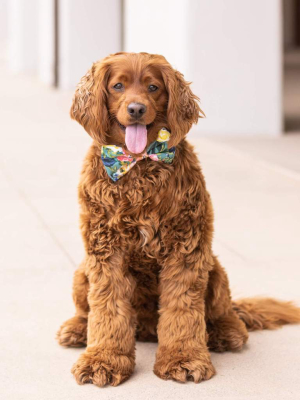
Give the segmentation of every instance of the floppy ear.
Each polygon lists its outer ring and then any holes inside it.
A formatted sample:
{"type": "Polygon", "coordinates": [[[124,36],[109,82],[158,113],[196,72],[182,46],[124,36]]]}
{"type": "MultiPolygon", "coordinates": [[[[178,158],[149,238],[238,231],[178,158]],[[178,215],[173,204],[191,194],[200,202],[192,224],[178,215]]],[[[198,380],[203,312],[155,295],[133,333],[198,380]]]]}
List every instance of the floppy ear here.
{"type": "Polygon", "coordinates": [[[109,116],[107,106],[107,84],[109,72],[109,65],[104,62],[98,62],[93,64],[91,68],[87,73],[80,81],[76,89],[70,112],[71,118],[80,123],[92,138],[101,144],[106,144],[109,127],[109,116]]]}
{"type": "Polygon", "coordinates": [[[193,124],[197,123],[199,118],[201,118],[205,116],[198,103],[200,98],[193,94],[190,88],[190,83],[185,81],[182,74],[180,72],[176,71],[170,66],[167,68],[163,69],[162,72],[163,77],[168,94],[168,100],[167,117],[171,132],[170,145],[173,146],[178,144],[188,132],[193,124]]]}

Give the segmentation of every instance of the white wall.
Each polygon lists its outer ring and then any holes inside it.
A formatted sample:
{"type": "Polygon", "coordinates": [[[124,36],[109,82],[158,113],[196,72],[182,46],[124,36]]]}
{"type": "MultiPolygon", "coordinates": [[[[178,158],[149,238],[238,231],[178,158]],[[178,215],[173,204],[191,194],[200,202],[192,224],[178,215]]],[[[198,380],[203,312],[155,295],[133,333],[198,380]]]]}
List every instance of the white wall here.
{"type": "Polygon", "coordinates": [[[282,132],[282,45],[281,0],[209,0],[169,1],[125,0],[125,26],[126,34],[125,47],[126,51],[145,51],[163,53],[171,63],[185,74],[187,80],[193,80],[193,91],[201,97],[203,109],[208,117],[200,121],[197,130],[211,134],[235,134],[239,135],[250,134],[277,135],[282,132]]]}
{"type": "Polygon", "coordinates": [[[87,71],[92,63],[110,54],[121,50],[121,4],[119,0],[60,0],[60,7],[59,34],[60,38],[59,47],[59,86],[64,89],[74,89],[79,80],[87,71]]]}
{"type": "Polygon", "coordinates": [[[125,0],[124,5],[124,22],[125,26],[124,33],[124,50],[130,52],[145,52],[157,54],[163,54],[172,64],[176,68],[186,74],[188,65],[188,53],[189,49],[186,45],[188,41],[189,29],[189,19],[187,3],[190,0],[125,0]]]}
{"type": "Polygon", "coordinates": [[[41,81],[49,85],[53,85],[55,79],[54,74],[55,52],[55,38],[54,29],[55,25],[54,20],[54,0],[43,0],[39,2],[38,13],[38,30],[37,34],[38,40],[38,59],[37,64],[38,76],[41,81]]]}
{"type": "Polygon", "coordinates": [[[0,59],[6,59],[7,57],[7,50],[8,30],[8,25],[7,21],[8,13],[8,0],[0,0],[0,59]]]}
{"type": "MultiPolygon", "coordinates": [[[[200,96],[207,118],[200,121],[196,130],[210,134],[259,134],[278,135],[282,130],[282,26],[281,0],[124,0],[125,51],[145,51],[164,54],[171,64],[184,73],[187,80],[193,81],[192,87],[195,93],[200,96]]],[[[59,34],[59,82],[62,89],[73,89],[94,61],[121,50],[121,23],[122,17],[120,0],[60,0],[59,34]]],[[[9,64],[12,71],[21,72],[38,73],[41,80],[50,84],[53,82],[54,44],[53,25],[53,0],[6,0],[8,8],[8,22],[9,64]]]]}
{"type": "Polygon", "coordinates": [[[9,68],[14,72],[24,72],[32,74],[36,73],[37,69],[38,51],[38,0],[9,0],[7,4],[8,8],[8,60],[9,68]]]}
{"type": "MultiPolygon", "coordinates": [[[[121,0],[59,0],[59,15],[58,74],[60,88],[73,90],[80,79],[94,62],[110,54],[121,50],[122,35],[122,23],[121,0]]],[[[8,62],[10,70],[17,73],[21,72],[37,74],[39,79],[46,84],[53,85],[54,81],[55,49],[54,12],[54,0],[0,0],[5,1],[8,9],[8,62]]],[[[5,27],[1,27],[0,34],[5,33],[5,27]]]]}

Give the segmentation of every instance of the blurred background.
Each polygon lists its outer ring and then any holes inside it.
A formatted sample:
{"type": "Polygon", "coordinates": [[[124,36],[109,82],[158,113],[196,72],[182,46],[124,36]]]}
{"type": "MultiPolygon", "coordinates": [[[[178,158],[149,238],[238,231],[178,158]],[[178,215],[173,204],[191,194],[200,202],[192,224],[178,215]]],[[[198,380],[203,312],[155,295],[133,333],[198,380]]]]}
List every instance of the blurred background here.
{"type": "Polygon", "coordinates": [[[285,132],[300,130],[300,21],[300,0],[255,0],[251,1],[221,0],[109,0],[1,0],[0,27],[1,56],[10,72],[31,74],[47,85],[69,90],[73,89],[80,78],[93,62],[115,52],[124,51],[159,53],[164,54],[171,64],[184,73],[186,79],[193,82],[194,91],[202,98],[203,107],[208,117],[198,128],[201,132],[220,135],[264,135],[277,136],[285,132]]]}
{"type": "MultiPolygon", "coordinates": [[[[77,386],[69,371],[82,349],[63,350],[55,342],[55,333],[61,323],[75,313],[71,298],[72,275],[84,256],[78,221],[77,187],[82,161],[92,140],[80,126],[69,118],[69,111],[75,86],[94,61],[119,51],[160,53],[192,83],[192,89],[199,97],[207,118],[201,119],[188,135],[198,154],[215,209],[214,251],[227,271],[234,297],[262,295],[300,302],[300,29],[300,0],[0,0],[0,268],[2,316],[6,328],[0,330],[0,340],[3,345],[0,361],[0,397],[4,399],[98,399],[100,395],[98,388],[77,386]]],[[[101,391],[101,399],[217,399],[297,399],[300,392],[299,327],[289,326],[277,332],[251,333],[249,344],[241,354],[213,354],[212,358],[218,372],[217,376],[204,384],[189,386],[160,381],[152,372],[156,345],[137,343],[137,372],[125,385],[101,391]]]]}

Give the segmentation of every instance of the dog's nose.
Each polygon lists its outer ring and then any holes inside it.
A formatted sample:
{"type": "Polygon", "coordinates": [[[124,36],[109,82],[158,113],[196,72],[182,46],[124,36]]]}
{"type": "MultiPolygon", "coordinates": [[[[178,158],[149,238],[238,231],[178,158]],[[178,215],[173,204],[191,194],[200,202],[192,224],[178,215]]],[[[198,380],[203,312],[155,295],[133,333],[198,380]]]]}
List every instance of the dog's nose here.
{"type": "Polygon", "coordinates": [[[127,110],[130,116],[135,117],[133,118],[137,119],[141,118],[144,113],[146,112],[147,108],[144,104],[138,103],[130,103],[127,108],[127,110]]]}

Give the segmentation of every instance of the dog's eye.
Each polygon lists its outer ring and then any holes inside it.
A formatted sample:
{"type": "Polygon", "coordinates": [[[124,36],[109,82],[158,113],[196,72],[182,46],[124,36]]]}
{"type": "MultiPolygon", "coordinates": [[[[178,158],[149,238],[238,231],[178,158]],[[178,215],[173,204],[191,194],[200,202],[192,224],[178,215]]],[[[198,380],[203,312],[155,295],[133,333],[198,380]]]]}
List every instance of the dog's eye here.
{"type": "Polygon", "coordinates": [[[119,90],[123,89],[123,84],[122,83],[118,83],[113,86],[115,88],[113,89],[119,90]]]}
{"type": "Polygon", "coordinates": [[[158,87],[154,85],[150,85],[148,88],[149,92],[154,92],[159,89],[158,88],[158,87]]]}

